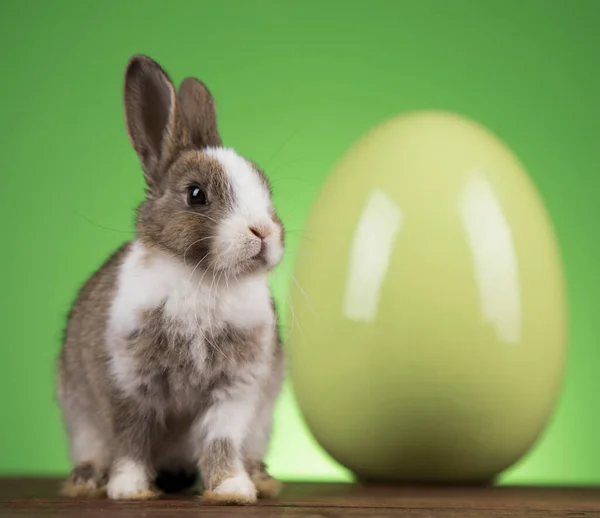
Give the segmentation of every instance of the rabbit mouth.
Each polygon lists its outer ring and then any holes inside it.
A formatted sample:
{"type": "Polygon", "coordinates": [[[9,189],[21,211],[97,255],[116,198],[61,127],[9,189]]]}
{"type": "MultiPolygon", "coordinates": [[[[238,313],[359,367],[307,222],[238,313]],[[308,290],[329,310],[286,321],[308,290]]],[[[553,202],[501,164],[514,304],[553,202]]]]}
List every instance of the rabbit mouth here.
{"type": "Polygon", "coordinates": [[[240,261],[242,263],[247,262],[253,264],[258,264],[267,265],[269,261],[268,260],[269,244],[263,239],[257,240],[252,243],[252,250],[249,250],[248,256],[240,261]]]}
{"type": "Polygon", "coordinates": [[[266,266],[268,265],[268,261],[266,253],[266,250],[261,249],[261,250],[247,259],[241,262],[241,264],[248,268],[249,267],[253,267],[266,266]]]}
{"type": "Polygon", "coordinates": [[[267,239],[256,240],[252,241],[246,241],[240,249],[232,251],[231,255],[227,254],[220,255],[216,254],[214,265],[216,270],[226,270],[235,275],[247,273],[254,273],[267,272],[274,268],[278,264],[281,254],[278,253],[277,243],[267,239]]]}
{"type": "Polygon", "coordinates": [[[263,239],[263,241],[261,241],[259,250],[253,255],[249,258],[252,260],[256,260],[263,261],[265,264],[267,261],[267,248],[268,248],[266,243],[263,239]]]}
{"type": "Polygon", "coordinates": [[[262,249],[251,256],[240,260],[230,269],[238,273],[250,273],[268,270],[271,268],[267,255],[267,251],[262,249]]]}
{"type": "Polygon", "coordinates": [[[251,261],[261,265],[266,266],[268,265],[268,261],[267,259],[266,252],[261,249],[258,253],[251,258],[251,261]]]}

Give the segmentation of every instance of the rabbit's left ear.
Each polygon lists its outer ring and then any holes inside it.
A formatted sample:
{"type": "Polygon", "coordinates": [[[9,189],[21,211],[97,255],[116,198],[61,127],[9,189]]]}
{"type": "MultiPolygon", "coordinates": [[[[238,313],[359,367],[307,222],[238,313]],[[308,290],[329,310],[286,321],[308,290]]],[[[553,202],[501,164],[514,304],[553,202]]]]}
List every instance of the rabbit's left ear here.
{"type": "Polygon", "coordinates": [[[180,86],[178,94],[182,113],[187,123],[187,128],[190,134],[194,146],[200,149],[208,147],[220,147],[222,143],[218,130],[217,121],[216,102],[208,89],[202,82],[197,79],[189,77],[185,79],[180,86]]]}

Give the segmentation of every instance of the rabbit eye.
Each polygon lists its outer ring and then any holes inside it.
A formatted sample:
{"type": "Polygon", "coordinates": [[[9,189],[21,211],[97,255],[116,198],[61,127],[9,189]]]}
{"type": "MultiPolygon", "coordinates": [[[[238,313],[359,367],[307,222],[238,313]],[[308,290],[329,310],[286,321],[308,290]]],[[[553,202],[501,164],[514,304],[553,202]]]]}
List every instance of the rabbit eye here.
{"type": "Polygon", "coordinates": [[[206,205],[207,201],[206,193],[202,188],[197,185],[191,185],[188,190],[188,204],[191,206],[206,205]]]}

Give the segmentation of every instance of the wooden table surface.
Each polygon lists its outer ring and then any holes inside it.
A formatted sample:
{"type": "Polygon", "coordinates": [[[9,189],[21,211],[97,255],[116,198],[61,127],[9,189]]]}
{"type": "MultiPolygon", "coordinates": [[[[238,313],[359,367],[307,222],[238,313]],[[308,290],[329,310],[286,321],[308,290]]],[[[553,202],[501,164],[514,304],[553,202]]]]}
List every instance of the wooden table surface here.
{"type": "Polygon", "coordinates": [[[237,516],[269,518],[275,517],[348,518],[367,517],[380,518],[393,516],[417,518],[436,517],[458,518],[485,517],[536,517],[555,518],[600,517],[600,488],[596,488],[454,487],[425,488],[421,487],[366,486],[344,484],[288,483],[280,497],[273,501],[261,501],[252,507],[218,507],[205,505],[198,499],[190,496],[170,498],[149,502],[114,502],[104,499],[74,500],[57,497],[58,479],[0,479],[0,518],[148,518],[233,517],[237,516]]]}

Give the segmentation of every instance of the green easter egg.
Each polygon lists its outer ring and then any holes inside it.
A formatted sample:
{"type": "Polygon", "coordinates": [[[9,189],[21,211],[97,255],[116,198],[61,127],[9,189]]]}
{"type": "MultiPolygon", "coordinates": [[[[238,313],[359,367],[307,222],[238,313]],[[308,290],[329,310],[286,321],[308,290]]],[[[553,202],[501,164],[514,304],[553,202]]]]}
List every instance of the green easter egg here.
{"type": "Polygon", "coordinates": [[[292,380],[299,406],[314,437],[332,457],[362,479],[374,481],[440,482],[476,482],[489,480],[521,458],[538,438],[550,416],[559,393],[565,361],[567,325],[564,279],[554,232],[542,202],[519,161],[498,138],[474,122],[449,113],[425,112],[399,116],[373,129],[351,147],[334,168],[311,211],[298,251],[290,296],[291,354],[292,380]]]}

